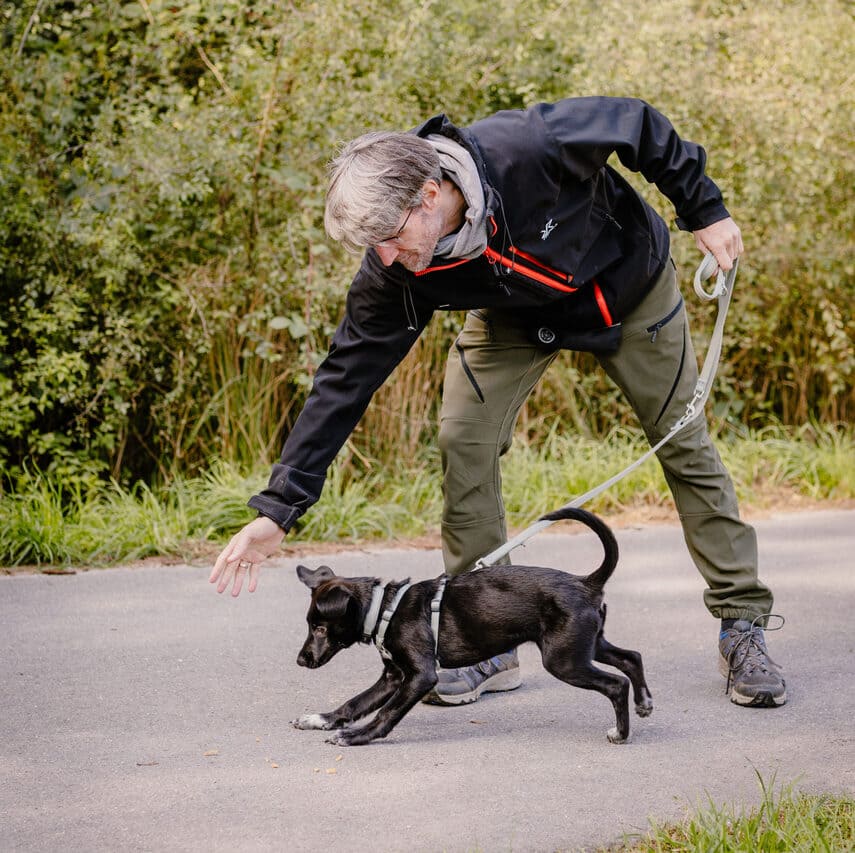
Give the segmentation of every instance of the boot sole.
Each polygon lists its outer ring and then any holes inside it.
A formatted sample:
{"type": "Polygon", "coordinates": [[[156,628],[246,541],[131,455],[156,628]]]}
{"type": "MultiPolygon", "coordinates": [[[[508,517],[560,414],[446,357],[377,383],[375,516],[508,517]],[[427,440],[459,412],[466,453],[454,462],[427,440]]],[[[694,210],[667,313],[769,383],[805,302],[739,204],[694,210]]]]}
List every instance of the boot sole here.
{"type": "Polygon", "coordinates": [[[471,691],[459,694],[441,694],[434,688],[422,699],[423,703],[446,706],[469,704],[475,702],[483,692],[502,692],[514,690],[521,686],[521,673],[519,667],[514,668],[497,673],[484,681],[471,691]]]}

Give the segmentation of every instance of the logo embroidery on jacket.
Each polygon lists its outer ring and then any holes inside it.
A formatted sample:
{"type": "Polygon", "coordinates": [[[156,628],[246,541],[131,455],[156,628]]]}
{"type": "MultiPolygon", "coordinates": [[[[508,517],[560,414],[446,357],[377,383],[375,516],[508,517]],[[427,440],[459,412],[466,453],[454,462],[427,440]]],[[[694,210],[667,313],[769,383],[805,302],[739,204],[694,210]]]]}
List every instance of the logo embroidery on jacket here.
{"type": "Polygon", "coordinates": [[[557,223],[556,223],[550,218],[541,232],[541,238],[544,242],[548,238],[553,230],[557,227],[557,223]]]}

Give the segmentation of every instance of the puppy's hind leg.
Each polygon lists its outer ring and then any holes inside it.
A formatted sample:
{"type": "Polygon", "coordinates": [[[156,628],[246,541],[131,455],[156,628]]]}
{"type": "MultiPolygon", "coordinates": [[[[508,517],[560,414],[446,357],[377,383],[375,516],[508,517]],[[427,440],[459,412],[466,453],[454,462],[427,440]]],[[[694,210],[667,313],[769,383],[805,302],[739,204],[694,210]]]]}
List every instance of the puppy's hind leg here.
{"type": "Polygon", "coordinates": [[[590,690],[595,690],[608,697],[614,708],[616,719],[616,726],[607,732],[609,742],[617,744],[626,742],[630,739],[629,696],[630,682],[622,676],[601,670],[594,666],[589,658],[582,658],[576,653],[559,647],[548,651],[544,648],[542,652],[544,666],[551,674],[570,685],[590,690]]]}
{"type": "Polygon", "coordinates": [[[597,639],[594,658],[598,662],[617,668],[629,678],[633,688],[633,695],[636,713],[641,717],[648,717],[653,712],[653,703],[651,694],[646,683],[641,655],[638,651],[622,649],[611,644],[600,634],[597,639]]]}

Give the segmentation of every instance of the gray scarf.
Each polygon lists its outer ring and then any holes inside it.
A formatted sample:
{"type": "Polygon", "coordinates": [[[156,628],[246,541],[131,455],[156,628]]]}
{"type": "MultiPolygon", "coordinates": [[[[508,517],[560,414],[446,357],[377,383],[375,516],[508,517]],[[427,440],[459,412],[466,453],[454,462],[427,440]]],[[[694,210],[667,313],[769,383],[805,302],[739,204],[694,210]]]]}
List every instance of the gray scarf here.
{"type": "Polygon", "coordinates": [[[483,189],[474,160],[465,148],[444,136],[434,134],[428,136],[427,140],[437,151],[443,173],[460,189],[466,201],[467,209],[464,214],[464,221],[460,229],[440,239],[436,249],[436,255],[451,258],[470,259],[480,256],[487,246],[486,207],[483,189]]]}

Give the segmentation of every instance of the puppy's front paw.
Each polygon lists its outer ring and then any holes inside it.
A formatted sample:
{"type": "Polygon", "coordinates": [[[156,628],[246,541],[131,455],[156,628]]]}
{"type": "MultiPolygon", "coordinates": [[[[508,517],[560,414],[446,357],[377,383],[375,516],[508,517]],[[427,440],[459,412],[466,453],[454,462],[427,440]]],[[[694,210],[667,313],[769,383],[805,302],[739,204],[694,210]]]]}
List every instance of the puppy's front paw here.
{"type": "Polygon", "coordinates": [[[645,691],[645,693],[640,701],[635,706],[635,710],[638,716],[643,717],[651,716],[654,707],[650,693],[645,691]]]}
{"type": "Polygon", "coordinates": [[[621,737],[617,727],[613,727],[607,731],[607,739],[614,744],[620,744],[627,743],[631,740],[631,736],[629,732],[627,733],[626,737],[621,737]]]}
{"type": "Polygon", "coordinates": [[[298,729],[305,730],[328,730],[334,727],[328,718],[323,714],[316,714],[307,714],[303,715],[297,719],[291,721],[291,725],[298,729]]]}
{"type": "Polygon", "coordinates": [[[368,744],[372,739],[370,735],[363,731],[358,729],[341,729],[330,736],[326,738],[326,742],[337,746],[356,746],[368,744]]]}
{"type": "Polygon", "coordinates": [[[326,738],[326,743],[338,746],[348,746],[352,745],[352,739],[351,734],[348,733],[348,730],[343,729],[338,731],[326,738]]]}

